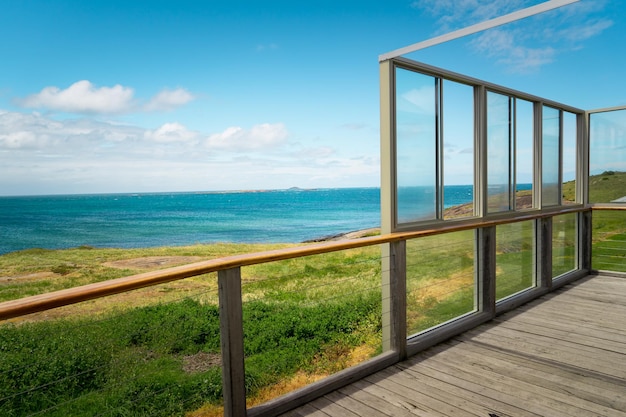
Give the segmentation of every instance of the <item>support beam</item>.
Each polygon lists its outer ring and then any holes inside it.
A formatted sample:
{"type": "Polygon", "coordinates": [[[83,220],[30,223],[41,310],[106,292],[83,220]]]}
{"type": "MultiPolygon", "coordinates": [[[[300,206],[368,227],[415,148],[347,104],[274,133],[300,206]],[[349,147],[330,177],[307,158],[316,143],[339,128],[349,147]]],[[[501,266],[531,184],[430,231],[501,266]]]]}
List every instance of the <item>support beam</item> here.
{"type": "Polygon", "coordinates": [[[455,31],[423,41],[383,54],[379,56],[379,62],[395,58],[410,53],[459,38],[519,20],[570,4],[580,0],[551,0],[546,2],[480,23],[455,31]]]}

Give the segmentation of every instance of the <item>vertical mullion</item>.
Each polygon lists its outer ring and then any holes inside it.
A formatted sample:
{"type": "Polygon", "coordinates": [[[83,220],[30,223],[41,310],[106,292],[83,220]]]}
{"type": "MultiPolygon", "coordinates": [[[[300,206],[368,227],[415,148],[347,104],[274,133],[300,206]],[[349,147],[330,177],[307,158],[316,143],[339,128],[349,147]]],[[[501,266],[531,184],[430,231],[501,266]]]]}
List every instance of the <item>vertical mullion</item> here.
{"type": "Polygon", "coordinates": [[[563,130],[564,124],[563,110],[559,108],[559,123],[558,146],[559,151],[558,170],[558,179],[557,183],[558,197],[558,205],[563,205],[562,196],[563,174],[563,160],[564,144],[563,146],[564,138],[564,134],[563,130]]]}
{"type": "Polygon", "coordinates": [[[515,172],[515,163],[516,157],[515,152],[516,148],[515,125],[515,118],[516,110],[514,97],[509,97],[509,162],[508,166],[509,174],[509,210],[515,210],[516,185],[515,172]]]}
{"type": "Polygon", "coordinates": [[[486,88],[482,85],[474,87],[474,167],[474,182],[475,186],[474,199],[474,215],[478,217],[484,217],[487,213],[487,169],[486,120],[487,116],[486,105],[486,88]]]}
{"type": "Polygon", "coordinates": [[[543,102],[534,102],[533,110],[533,135],[534,151],[533,198],[534,204],[536,208],[543,208],[543,177],[542,168],[543,124],[543,102]]]}
{"type": "Polygon", "coordinates": [[[443,219],[443,200],[444,196],[443,177],[443,96],[443,79],[439,77],[435,77],[435,105],[436,113],[435,117],[436,129],[436,182],[436,219],[443,219]]]}

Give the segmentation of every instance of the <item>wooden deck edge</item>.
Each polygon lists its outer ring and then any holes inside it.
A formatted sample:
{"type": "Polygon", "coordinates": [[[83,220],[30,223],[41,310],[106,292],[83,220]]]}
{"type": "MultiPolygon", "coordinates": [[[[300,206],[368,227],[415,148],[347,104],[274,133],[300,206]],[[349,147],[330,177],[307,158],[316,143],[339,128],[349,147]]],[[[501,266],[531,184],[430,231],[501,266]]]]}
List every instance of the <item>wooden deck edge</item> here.
{"type": "Polygon", "coordinates": [[[598,276],[606,276],[620,278],[626,279],[626,273],[624,272],[613,271],[601,270],[591,270],[589,274],[591,275],[598,276]]]}
{"type": "Polygon", "coordinates": [[[320,397],[373,374],[382,370],[399,362],[400,358],[397,352],[392,351],[381,354],[365,362],[339,372],[322,380],[318,381],[307,386],[247,410],[247,417],[265,417],[274,416],[289,411],[312,401],[320,397]]]}

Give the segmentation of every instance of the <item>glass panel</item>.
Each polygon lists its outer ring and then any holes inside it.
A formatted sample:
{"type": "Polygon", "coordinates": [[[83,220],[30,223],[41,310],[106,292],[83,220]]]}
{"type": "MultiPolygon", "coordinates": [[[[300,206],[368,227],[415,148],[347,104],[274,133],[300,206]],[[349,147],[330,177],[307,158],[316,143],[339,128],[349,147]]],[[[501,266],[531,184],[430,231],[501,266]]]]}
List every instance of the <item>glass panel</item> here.
{"type": "Polygon", "coordinates": [[[396,169],[397,181],[397,190],[398,224],[436,218],[436,171],[437,167],[436,142],[436,78],[400,68],[396,68],[396,127],[397,161],[396,169]]]}
{"type": "Polygon", "coordinates": [[[594,113],[590,115],[590,162],[589,199],[590,203],[601,202],[626,202],[626,110],[619,110],[610,112],[594,113]]]}
{"type": "Polygon", "coordinates": [[[488,212],[500,212],[510,210],[511,192],[510,164],[511,160],[511,99],[507,96],[495,93],[489,92],[487,96],[487,165],[488,197],[488,212]]]}
{"type": "Polygon", "coordinates": [[[515,166],[516,180],[516,199],[515,206],[516,210],[528,209],[533,207],[533,199],[532,188],[534,167],[533,124],[533,103],[524,100],[516,99],[515,103],[516,115],[515,119],[516,145],[516,162],[515,166]]]}
{"type": "Polygon", "coordinates": [[[500,300],[516,293],[534,286],[535,279],[534,278],[535,264],[534,257],[534,221],[526,221],[497,226],[496,231],[496,299],[500,300]]]}
{"type": "Polygon", "coordinates": [[[576,114],[567,112],[563,112],[563,148],[562,171],[562,179],[563,183],[562,188],[562,204],[570,204],[576,202],[576,168],[577,164],[576,149],[576,139],[577,127],[576,114]]]}
{"type": "Polygon", "coordinates": [[[626,272],[626,213],[622,211],[593,211],[593,225],[592,268],[598,270],[606,270],[611,271],[626,272]]]}
{"type": "Polygon", "coordinates": [[[474,104],[473,87],[445,80],[443,84],[443,155],[444,211],[443,215],[444,219],[448,219],[473,216],[474,170],[474,117],[473,113],[474,104]]]}
{"type": "Polygon", "coordinates": [[[416,239],[407,241],[407,335],[415,334],[438,325],[455,318],[474,311],[474,230],[464,231],[416,239]]]}
{"type": "MultiPolygon", "coordinates": [[[[382,351],[382,302],[380,246],[369,247],[330,253],[250,266],[242,268],[242,302],[246,390],[248,402],[260,403],[290,392],[312,382],[368,360],[382,351]]],[[[209,327],[206,332],[214,331],[209,327]]]]}
{"type": "Polygon", "coordinates": [[[544,106],[543,111],[542,150],[542,206],[554,206],[560,204],[559,188],[559,171],[560,161],[559,139],[560,127],[560,112],[556,109],[544,106]]]}
{"type": "Polygon", "coordinates": [[[552,262],[553,278],[570,271],[576,269],[576,214],[572,213],[553,217],[552,229],[552,262]]]}

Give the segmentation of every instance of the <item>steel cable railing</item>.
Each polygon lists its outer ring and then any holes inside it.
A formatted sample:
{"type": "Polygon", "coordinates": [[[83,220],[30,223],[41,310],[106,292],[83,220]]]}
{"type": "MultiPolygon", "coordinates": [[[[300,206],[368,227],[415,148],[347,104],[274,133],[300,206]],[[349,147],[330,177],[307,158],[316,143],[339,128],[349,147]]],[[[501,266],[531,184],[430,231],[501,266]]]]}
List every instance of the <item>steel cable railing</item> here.
{"type": "MultiPolygon", "coordinates": [[[[562,213],[586,212],[588,208],[572,207],[547,213],[526,213],[509,218],[445,223],[430,229],[284,249],[260,253],[239,255],[145,273],[0,304],[0,317],[15,317],[64,305],[75,305],[73,312],[86,300],[98,299],[133,289],[163,285],[161,294],[167,295],[169,283],[214,272],[233,271],[240,275],[246,386],[250,393],[263,393],[264,397],[249,396],[250,403],[273,398],[275,393],[289,392],[298,384],[279,392],[277,382],[308,373],[307,384],[321,374],[333,374],[357,362],[388,363],[392,357],[381,345],[381,330],[394,316],[385,317],[398,301],[394,275],[406,272],[405,312],[407,321],[399,325],[407,334],[418,333],[476,311],[475,285],[480,259],[475,259],[476,229],[495,229],[511,223],[549,219],[562,213]],[[283,332],[274,337],[269,356],[259,357],[258,348],[272,326],[283,332]],[[290,363],[290,343],[309,350],[310,355],[296,364],[290,363]],[[389,257],[379,247],[382,243],[397,246],[389,257]],[[345,358],[355,357],[354,350],[362,348],[365,353],[355,362],[345,358]],[[430,309],[435,314],[427,320],[415,319],[430,309]],[[314,335],[326,332],[326,336],[313,343],[314,335]],[[392,277],[389,283],[383,277],[387,275],[392,277]]],[[[96,405],[102,415],[142,408],[144,400],[156,406],[149,411],[170,410],[167,404],[184,405],[186,412],[210,407],[211,398],[219,398],[223,391],[219,365],[230,366],[216,360],[210,371],[201,371],[190,376],[190,385],[178,379],[184,358],[194,354],[184,343],[200,347],[195,353],[212,354],[217,357],[224,353],[215,341],[223,319],[218,303],[217,285],[210,285],[156,306],[137,306],[131,309],[139,318],[124,312],[102,311],[90,324],[60,314],[58,319],[74,323],[75,328],[65,327],[56,333],[78,340],[94,332],[89,326],[99,322],[111,327],[112,343],[102,333],[95,337],[101,348],[122,341],[134,349],[128,358],[117,362],[120,376],[101,371],[107,366],[95,361],[66,375],[61,373],[45,382],[20,389],[8,382],[9,373],[42,374],[41,368],[27,361],[13,363],[0,371],[5,391],[0,397],[0,409],[16,395],[24,399],[35,390],[90,374],[98,374],[101,381],[108,378],[113,383],[78,393],[74,399],[51,400],[43,395],[39,409],[29,412],[47,415],[63,415],[87,403],[96,405]],[[98,395],[112,397],[123,391],[126,401],[115,407],[110,400],[95,399],[98,395]],[[135,329],[121,338],[119,332],[133,325],[135,329]],[[174,353],[174,359],[162,355],[163,349],[174,353]],[[193,323],[201,323],[199,332],[190,327],[193,323]],[[208,336],[213,336],[212,349],[207,344],[208,336]],[[166,373],[157,377],[156,368],[166,373]]],[[[20,350],[7,337],[13,328],[23,330],[34,324],[23,321],[0,324],[0,350],[14,354],[20,350]]],[[[497,252],[511,256],[535,250],[522,230],[523,241],[507,240],[505,247],[493,247],[497,265],[497,252]]],[[[65,346],[68,356],[78,357],[82,347],[65,346]]],[[[217,279],[221,282],[236,276],[231,274],[217,279]]],[[[202,280],[216,280],[215,275],[205,275],[202,280]]],[[[145,293],[158,298],[159,290],[145,293]]],[[[537,268],[531,263],[522,270],[537,268]]]]}

